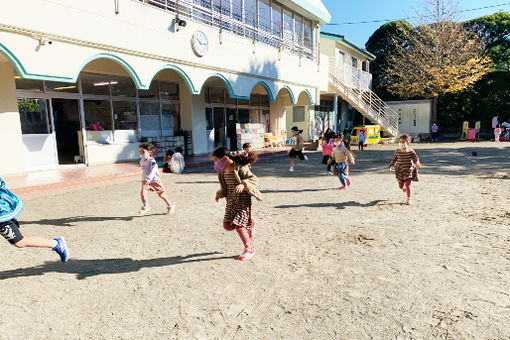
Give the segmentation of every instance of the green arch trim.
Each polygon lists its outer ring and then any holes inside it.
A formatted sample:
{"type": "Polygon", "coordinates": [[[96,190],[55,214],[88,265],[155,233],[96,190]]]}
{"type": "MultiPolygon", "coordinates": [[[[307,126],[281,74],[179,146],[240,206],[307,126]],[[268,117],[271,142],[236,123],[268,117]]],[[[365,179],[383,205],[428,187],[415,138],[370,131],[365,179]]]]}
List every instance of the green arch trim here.
{"type": "Polygon", "coordinates": [[[184,70],[183,70],[177,66],[170,64],[168,64],[161,67],[155,72],[152,75],[150,83],[152,83],[152,81],[157,74],[162,71],[167,69],[172,70],[178,73],[183,79],[187,85],[189,90],[191,94],[196,95],[200,94],[200,91],[197,91],[191,79],[184,70]]]}
{"type": "MultiPolygon", "coordinates": [[[[315,104],[314,103],[313,98],[311,94],[308,90],[309,89],[304,89],[300,94],[301,96],[301,93],[305,93],[307,96],[309,101],[309,105],[311,106],[315,104]]],[[[299,99],[299,96],[298,97],[299,99]]]]}
{"type": "Polygon", "coordinates": [[[69,77],[64,77],[54,76],[39,74],[31,73],[27,72],[21,61],[17,58],[15,54],[10,51],[6,46],[0,43],[0,53],[6,57],[8,61],[10,61],[13,66],[18,74],[19,74],[21,78],[39,80],[43,80],[74,83],[76,81],[69,77]]]}
{"type": "Polygon", "coordinates": [[[235,95],[232,87],[229,81],[226,77],[221,74],[217,73],[216,73],[209,75],[204,82],[202,86],[211,78],[215,78],[215,77],[221,80],[225,85],[227,89],[230,98],[233,99],[238,99],[249,100],[250,96],[241,96],[235,95]]]}
{"type": "Polygon", "coordinates": [[[137,89],[145,90],[149,88],[148,86],[144,86],[135,70],[123,59],[115,55],[107,53],[99,53],[89,58],[84,62],[82,64],[76,74],[73,82],[76,82],[80,74],[85,66],[91,62],[98,59],[108,59],[118,63],[118,64],[122,66],[131,77],[134,82],[137,89]]]}
{"type": "Polygon", "coordinates": [[[288,93],[290,97],[291,103],[292,104],[297,104],[297,102],[292,90],[286,85],[285,85],[277,92],[279,92],[283,89],[287,90],[288,93]]]}
{"type": "Polygon", "coordinates": [[[270,102],[275,102],[276,99],[275,98],[269,86],[266,82],[262,81],[258,81],[252,88],[252,92],[255,86],[260,84],[260,85],[264,87],[269,97],[270,102]]]}

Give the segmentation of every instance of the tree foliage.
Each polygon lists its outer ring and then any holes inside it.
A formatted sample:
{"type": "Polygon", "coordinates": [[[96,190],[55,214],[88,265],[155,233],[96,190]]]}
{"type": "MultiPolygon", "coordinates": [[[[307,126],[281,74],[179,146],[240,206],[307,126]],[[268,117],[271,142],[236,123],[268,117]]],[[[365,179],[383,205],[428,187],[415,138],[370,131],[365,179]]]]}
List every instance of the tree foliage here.
{"type": "Polygon", "coordinates": [[[387,85],[388,91],[404,98],[422,97],[429,98],[436,98],[441,94],[463,90],[479,80],[486,74],[490,67],[491,59],[483,55],[483,46],[480,38],[461,23],[455,22],[455,15],[457,11],[449,0],[426,0],[428,5],[423,13],[417,13],[419,24],[402,39],[395,39],[396,52],[392,55],[386,72],[391,81],[387,85]]]}

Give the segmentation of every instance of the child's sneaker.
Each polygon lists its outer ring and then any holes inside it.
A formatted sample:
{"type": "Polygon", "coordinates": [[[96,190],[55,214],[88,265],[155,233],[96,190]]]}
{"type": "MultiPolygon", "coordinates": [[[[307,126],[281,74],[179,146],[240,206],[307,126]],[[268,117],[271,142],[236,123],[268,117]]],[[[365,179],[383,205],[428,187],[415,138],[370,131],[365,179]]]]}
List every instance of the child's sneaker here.
{"type": "Polygon", "coordinates": [[[65,240],[63,237],[59,237],[61,238],[54,238],[54,239],[57,243],[57,245],[51,249],[54,251],[60,256],[62,262],[67,262],[69,253],[67,247],[65,240]]]}
{"type": "Polygon", "coordinates": [[[305,161],[308,162],[310,161],[308,157],[305,155],[304,158],[305,161]]]}
{"type": "Polygon", "coordinates": [[[329,170],[326,174],[326,175],[331,176],[334,174],[330,171],[329,170]]]}
{"type": "Polygon", "coordinates": [[[406,203],[404,204],[408,205],[412,205],[412,199],[411,198],[407,198],[406,203]]]}
{"type": "Polygon", "coordinates": [[[250,240],[254,235],[255,233],[256,223],[255,219],[251,219],[251,223],[250,227],[247,228],[248,233],[250,240]]]}
{"type": "Polygon", "coordinates": [[[175,208],[176,206],[173,202],[171,205],[167,206],[167,213],[168,215],[172,215],[175,211],[175,208]]]}
{"type": "Polygon", "coordinates": [[[343,185],[338,188],[339,190],[343,190],[347,188],[345,187],[347,186],[343,185]]]}
{"type": "Polygon", "coordinates": [[[294,171],[294,167],[290,167],[292,168],[289,168],[289,172],[293,173],[294,171]]]}
{"type": "Polygon", "coordinates": [[[148,206],[142,206],[139,211],[140,216],[141,215],[145,215],[150,209],[150,207],[148,206]]]}
{"type": "Polygon", "coordinates": [[[239,255],[238,259],[241,261],[247,260],[252,257],[255,253],[255,252],[253,245],[251,249],[245,248],[245,250],[239,255]]]}
{"type": "Polygon", "coordinates": [[[350,186],[351,184],[351,179],[352,178],[348,177],[347,176],[346,181],[347,186],[350,186]]]}

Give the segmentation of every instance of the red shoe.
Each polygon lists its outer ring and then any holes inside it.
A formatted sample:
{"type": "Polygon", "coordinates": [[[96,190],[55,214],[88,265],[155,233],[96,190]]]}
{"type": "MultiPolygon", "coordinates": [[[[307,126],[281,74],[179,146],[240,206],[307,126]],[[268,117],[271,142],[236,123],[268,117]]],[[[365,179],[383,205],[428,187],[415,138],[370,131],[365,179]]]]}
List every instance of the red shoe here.
{"type": "Polygon", "coordinates": [[[247,229],[249,236],[250,240],[254,235],[255,233],[256,223],[255,219],[251,219],[251,223],[250,227],[247,228],[247,229]]]}
{"type": "Polygon", "coordinates": [[[342,190],[346,189],[346,187],[347,186],[343,185],[337,189],[342,190]]]}
{"type": "Polygon", "coordinates": [[[348,186],[352,185],[351,184],[351,179],[349,176],[346,180],[347,187],[348,186]]]}
{"type": "Polygon", "coordinates": [[[240,254],[238,258],[240,261],[244,261],[249,259],[250,258],[254,255],[255,255],[255,251],[253,245],[251,249],[245,248],[245,250],[240,254]]]}
{"type": "Polygon", "coordinates": [[[408,205],[412,205],[412,199],[411,198],[407,198],[406,203],[404,204],[408,205]]]}

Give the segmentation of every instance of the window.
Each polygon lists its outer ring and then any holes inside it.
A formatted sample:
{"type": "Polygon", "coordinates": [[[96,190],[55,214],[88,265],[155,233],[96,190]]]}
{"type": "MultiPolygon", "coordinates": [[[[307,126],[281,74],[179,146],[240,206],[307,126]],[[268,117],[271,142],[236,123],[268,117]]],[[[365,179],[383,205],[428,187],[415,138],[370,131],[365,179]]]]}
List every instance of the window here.
{"type": "Polygon", "coordinates": [[[292,12],[286,9],[284,9],[283,14],[284,21],[283,32],[283,40],[288,44],[292,44],[293,36],[293,32],[294,28],[293,23],[293,16],[292,12]]]}
{"type": "Polygon", "coordinates": [[[298,15],[295,15],[295,43],[299,45],[303,45],[303,17],[298,15]]]}
{"type": "Polygon", "coordinates": [[[358,59],[354,57],[351,57],[352,62],[352,66],[355,68],[359,67],[358,66],[358,59]]]}
{"type": "Polygon", "coordinates": [[[260,118],[260,110],[258,109],[250,109],[249,112],[249,123],[259,123],[260,121],[259,116],[260,118]]]}
{"type": "Polygon", "coordinates": [[[84,73],[81,77],[82,87],[84,95],[85,94],[97,95],[110,96],[110,87],[109,89],[110,84],[115,85],[119,82],[112,79],[113,77],[102,75],[88,73],[84,73]]]}
{"type": "Polygon", "coordinates": [[[281,37],[283,25],[282,20],[282,7],[279,5],[273,2],[272,7],[272,33],[274,36],[281,37]]]}
{"type": "Polygon", "coordinates": [[[312,49],[313,45],[313,25],[311,21],[304,18],[303,23],[304,29],[303,44],[306,48],[311,49],[312,49]]]}
{"type": "Polygon", "coordinates": [[[293,108],[293,122],[304,122],[305,120],[305,107],[301,106],[296,106],[294,107],[293,108]]]}
{"type": "Polygon", "coordinates": [[[137,120],[136,105],[136,101],[113,101],[114,123],[115,130],[137,130],[137,120]]]}
{"type": "Polygon", "coordinates": [[[50,132],[47,110],[46,100],[40,99],[18,98],[18,108],[19,112],[22,131],[23,134],[49,134],[50,132]]]}
{"type": "Polygon", "coordinates": [[[209,103],[214,103],[223,104],[225,101],[224,94],[224,90],[221,88],[217,88],[212,87],[208,88],[208,95],[209,93],[208,100],[209,101],[205,101],[209,103]]]}
{"type": "Polygon", "coordinates": [[[258,10],[259,20],[259,28],[264,31],[269,32],[271,32],[271,9],[270,5],[269,0],[258,0],[258,4],[259,6],[258,10]]]}
{"type": "Polygon", "coordinates": [[[255,27],[257,27],[257,1],[255,0],[244,0],[244,7],[245,23],[250,26],[255,27]]]}
{"type": "Polygon", "coordinates": [[[177,83],[160,82],[160,95],[162,99],[175,100],[179,100],[179,88],[177,83]]]}
{"type": "Polygon", "coordinates": [[[112,130],[112,122],[110,100],[84,100],[85,117],[86,125],[87,129],[92,130],[98,131],[105,130],[112,130]]]}
{"type": "Polygon", "coordinates": [[[177,131],[178,133],[180,124],[179,119],[179,104],[162,104],[162,124],[163,136],[174,136],[177,131]]]}
{"type": "Polygon", "coordinates": [[[245,124],[249,123],[250,119],[250,111],[247,109],[239,109],[238,112],[238,119],[240,124],[245,124]]]}
{"type": "Polygon", "coordinates": [[[15,76],[16,89],[20,89],[33,91],[42,92],[43,90],[43,81],[26,79],[20,79],[19,76],[15,76]]]}
{"type": "Polygon", "coordinates": [[[142,132],[142,136],[149,137],[156,137],[160,136],[161,127],[160,120],[160,102],[149,102],[141,101],[140,104],[140,124],[142,132]]]}
{"type": "Polygon", "coordinates": [[[206,121],[206,129],[208,130],[212,130],[214,127],[213,116],[213,112],[212,108],[207,108],[205,109],[206,121]]]}
{"type": "Polygon", "coordinates": [[[46,81],[45,82],[45,86],[47,91],[61,92],[70,93],[78,93],[78,86],[75,84],[46,81]]]}

